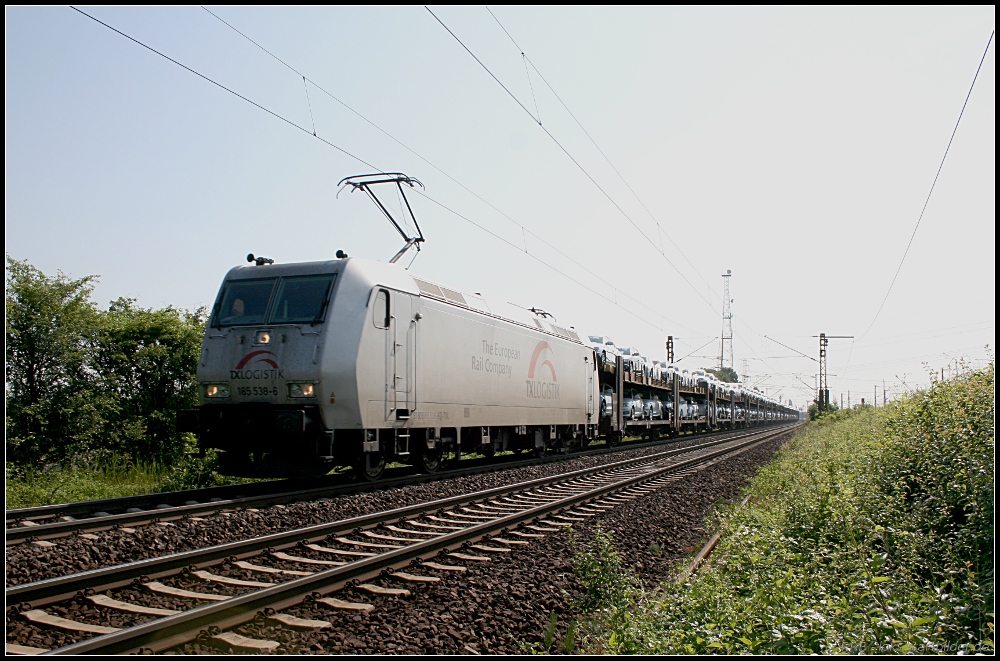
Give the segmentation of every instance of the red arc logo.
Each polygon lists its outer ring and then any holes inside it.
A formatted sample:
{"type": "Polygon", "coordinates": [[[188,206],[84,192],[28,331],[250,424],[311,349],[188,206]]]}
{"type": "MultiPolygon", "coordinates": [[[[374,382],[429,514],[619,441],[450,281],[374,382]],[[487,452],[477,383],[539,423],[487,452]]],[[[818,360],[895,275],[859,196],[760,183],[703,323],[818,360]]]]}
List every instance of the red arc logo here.
{"type": "MultiPolygon", "coordinates": [[[[265,350],[257,350],[248,354],[239,362],[235,368],[237,370],[243,369],[253,358],[266,354],[277,357],[275,353],[265,350]]],[[[256,362],[268,364],[275,369],[279,368],[278,364],[273,360],[269,358],[259,358],[256,362]]]]}
{"type": "MultiPolygon", "coordinates": [[[[554,353],[551,347],[547,341],[540,341],[535,348],[529,365],[528,376],[529,379],[534,378],[539,359],[546,350],[550,356],[554,353]]],[[[547,358],[539,364],[548,368],[551,374],[552,381],[557,381],[556,371],[552,362],[547,358]]]]}

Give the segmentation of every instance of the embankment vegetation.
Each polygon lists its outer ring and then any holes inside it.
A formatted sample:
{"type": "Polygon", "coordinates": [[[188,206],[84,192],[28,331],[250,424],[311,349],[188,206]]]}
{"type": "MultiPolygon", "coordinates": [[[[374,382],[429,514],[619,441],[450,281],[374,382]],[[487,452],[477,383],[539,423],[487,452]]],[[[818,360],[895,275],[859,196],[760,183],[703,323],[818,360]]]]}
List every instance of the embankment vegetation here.
{"type": "Polygon", "coordinates": [[[993,653],[994,619],[994,496],[995,448],[994,365],[903,398],[884,409],[865,408],[832,412],[808,423],[748,485],[749,505],[719,509],[711,525],[723,535],[708,563],[680,584],[666,575],[660,592],[641,593],[625,571],[602,571],[599,564],[621,564],[608,544],[581,557],[578,569],[591,594],[603,596],[581,623],[582,648],[597,652],[640,653],[993,653]]]}
{"type": "Polygon", "coordinates": [[[220,479],[211,469],[211,461],[192,457],[191,438],[175,431],[175,411],[197,405],[196,372],[205,320],[205,310],[151,309],[139,307],[133,299],[120,298],[102,310],[92,298],[95,276],[73,279],[63,274],[48,276],[27,262],[7,258],[5,273],[5,370],[6,496],[8,508],[87,498],[99,498],[215,483],[220,479]]]}

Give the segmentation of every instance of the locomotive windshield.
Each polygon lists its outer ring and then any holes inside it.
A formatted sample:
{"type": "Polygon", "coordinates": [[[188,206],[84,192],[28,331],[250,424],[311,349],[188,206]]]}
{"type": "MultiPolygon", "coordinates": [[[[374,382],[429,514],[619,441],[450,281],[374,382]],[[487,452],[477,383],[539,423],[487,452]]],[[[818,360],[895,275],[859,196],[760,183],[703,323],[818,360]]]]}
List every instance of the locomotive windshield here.
{"type": "Polygon", "coordinates": [[[276,279],[231,281],[226,283],[221,303],[216,313],[215,326],[251,325],[264,323],[269,300],[274,289],[276,279]]]}
{"type": "Polygon", "coordinates": [[[333,275],[323,275],[288,278],[283,278],[279,288],[275,303],[270,315],[269,323],[279,324],[288,323],[311,323],[319,321],[322,317],[334,277],[333,275]]]}
{"type": "Polygon", "coordinates": [[[334,279],[334,273],[325,275],[229,281],[225,284],[219,307],[216,311],[213,326],[262,325],[269,324],[314,323],[322,321],[334,279]]]}

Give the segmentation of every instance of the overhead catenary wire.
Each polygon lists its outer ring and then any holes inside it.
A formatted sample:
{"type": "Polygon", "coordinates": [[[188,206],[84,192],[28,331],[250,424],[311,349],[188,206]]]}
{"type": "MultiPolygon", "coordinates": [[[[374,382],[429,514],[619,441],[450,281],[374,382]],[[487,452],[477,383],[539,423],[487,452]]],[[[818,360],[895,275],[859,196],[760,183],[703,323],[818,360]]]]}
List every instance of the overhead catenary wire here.
{"type": "Polygon", "coordinates": [[[495,15],[487,4],[486,9],[501,28],[520,53],[525,70],[535,109],[536,117],[539,124],[541,124],[540,112],[534,91],[533,86],[528,68],[528,61],[525,53],[495,15]]]}
{"type": "Polygon", "coordinates": [[[307,81],[305,76],[302,76],[303,83],[306,95],[307,102],[309,109],[310,117],[312,124],[313,131],[313,135],[316,136],[317,132],[316,131],[315,120],[311,104],[311,99],[309,98],[308,87],[307,81]]]}
{"type": "MultiPolygon", "coordinates": [[[[954,138],[984,61],[994,37],[994,32],[991,32],[989,39],[966,97],[945,151],[912,234],[892,280],[875,316],[869,326],[859,340],[863,339],[871,329],[881,312],[897,279],[903,263],[909,250],[927,208],[931,196],[954,138]]],[[[659,223],[642,200],[621,174],[576,116],[555,90],[538,68],[524,52],[492,11],[487,6],[487,10],[515,46],[567,112],[573,119],[612,169],[618,176],[655,223],[658,230],[663,231],[659,223]]],[[[665,231],[669,240],[703,281],[708,285],[704,278],[694,265],[665,231]]],[[[853,354],[854,344],[852,340],[845,369],[845,375],[853,354]]],[[[740,338],[753,353],[757,353],[751,344],[740,338]]],[[[709,291],[714,292],[709,284],[709,291]]]]}
{"type": "Polygon", "coordinates": [[[867,328],[858,339],[862,341],[874,325],[886,303],[907,256],[923,217],[925,213],[953,141],[978,77],[995,35],[995,29],[990,35],[965,99],[942,157],[914,228],[901,259],[884,297],[875,315],[867,328]]]}
{"type": "Polygon", "coordinates": [[[314,134],[306,128],[235,91],[148,45],[97,18],[90,14],[74,6],[69,6],[73,10],[142,47],[152,52],[225,91],[233,95],[293,127],[316,138],[331,147],[373,169],[378,169],[360,157],[314,134]]]}
{"type": "Polygon", "coordinates": [[[639,233],[653,248],[676,272],[704,303],[714,310],[712,304],[701,292],[650,238],[618,203],[565,147],[546,126],[542,125],[534,115],[527,108],[472,51],[428,6],[424,7],[438,22],[463,48],[504,90],[539,126],[564,154],[639,233]]]}
{"type": "MultiPolygon", "coordinates": [[[[123,32],[75,6],[70,6],[75,11],[123,37],[244,101],[327,145],[374,170],[381,171],[378,167],[318,135],[313,134],[310,130],[216,81],[156,49],[123,32]]],[[[539,256],[527,253],[531,258],[602,299],[612,304],[638,320],[661,332],[668,332],[651,321],[621,305],[612,299],[588,286],[544,260],[539,256]]],[[[421,191],[417,190],[420,195],[454,215],[520,251],[518,246],[478,223],[429,196],[421,191]]]]}
{"type": "MultiPolygon", "coordinates": [[[[763,336],[763,337],[784,347],[798,354],[815,362],[819,362],[817,359],[802,352],[776,340],[766,335],[763,336]]],[[[777,358],[783,358],[785,357],[778,356],[777,358]]]]}
{"type": "MultiPolygon", "coordinates": [[[[541,264],[554,271],[607,302],[617,307],[638,320],[666,334],[668,331],[649,320],[621,305],[611,298],[597,291],[543,260],[538,256],[526,251],[525,254],[541,264]]],[[[421,191],[417,190],[416,193],[424,197],[434,204],[466,221],[520,252],[520,247],[514,243],[445,205],[421,191]]]]}
{"type": "MultiPolygon", "coordinates": [[[[514,45],[520,52],[522,57],[531,67],[585,135],[646,212],[657,227],[658,235],[665,235],[669,241],[697,275],[703,281],[710,292],[718,296],[718,294],[680,247],[664,229],[659,221],[634,189],[625,178],[586,128],[548,81],[538,68],[524,52],[489,7],[487,6],[487,10],[514,45]]],[[[663,253],[662,238],[659,252],[663,253]]]]}
{"type": "MultiPolygon", "coordinates": [[[[640,305],[647,303],[635,297],[592,270],[578,260],[523,224],[471,189],[463,183],[375,123],[292,65],[215,13],[203,6],[205,11],[291,71],[307,80],[311,85],[366,123],[409,152],[481,202],[521,229],[524,242],[523,247],[518,247],[519,252],[530,254],[525,236],[529,234],[535,239],[597,280],[613,290],[615,298],[619,294],[640,305]]],[[[692,330],[686,326],[673,320],[667,320],[685,330],[692,330]]],[[[616,300],[611,302],[621,308],[616,300]]]]}
{"type": "MultiPolygon", "coordinates": [[[[540,127],[564,153],[588,178],[612,204],[653,247],[655,251],[657,248],[655,244],[639,227],[635,222],[582,166],[541,122],[538,123],[540,127]]],[[[507,87],[502,84],[499,80],[448,26],[428,7],[424,6],[428,11],[463,48],[479,63],[482,68],[488,72],[490,76],[500,84],[503,88],[521,107],[527,111],[525,107],[507,87]]],[[[583,127],[552,87],[533,63],[528,58],[528,61],[539,76],[559,100],[585,133],[591,140],[604,157],[629,189],[636,197],[652,218],[652,215],[632,189],[596,143],[583,127]]],[[[668,259],[661,246],[657,251],[661,256],[708,306],[714,308],[709,300],[704,297],[701,293],[669,258],[668,259]]],[[[494,15],[490,12],[496,21],[511,40],[515,47],[520,50],[520,47],[509,33],[494,15]]],[[[755,348],[749,343],[744,340],[738,333],[734,333],[750,350],[753,354],[759,356],[755,348]]],[[[690,264],[690,260],[682,253],[678,246],[678,250],[690,264]]],[[[536,119],[529,111],[528,115],[536,119]]],[[[653,218],[659,228],[659,224],[653,216],[653,218]]],[[[667,234],[669,240],[673,243],[672,239],[667,234]]],[[[698,274],[704,280],[700,273],[695,269],[698,274]]],[[[709,290],[714,292],[709,285],[709,290]]],[[[772,367],[768,364],[768,368],[772,367]]]]}
{"type": "Polygon", "coordinates": [[[533,120],[541,126],[539,119],[534,115],[531,112],[492,72],[461,40],[429,7],[425,6],[425,8],[440,24],[466,51],[507,93],[533,120]]]}
{"type": "Polygon", "coordinates": [[[713,338],[704,344],[700,346],[681,358],[673,362],[678,363],[687,358],[692,356],[696,352],[700,350],[717,339],[717,337],[713,337],[713,338]]]}

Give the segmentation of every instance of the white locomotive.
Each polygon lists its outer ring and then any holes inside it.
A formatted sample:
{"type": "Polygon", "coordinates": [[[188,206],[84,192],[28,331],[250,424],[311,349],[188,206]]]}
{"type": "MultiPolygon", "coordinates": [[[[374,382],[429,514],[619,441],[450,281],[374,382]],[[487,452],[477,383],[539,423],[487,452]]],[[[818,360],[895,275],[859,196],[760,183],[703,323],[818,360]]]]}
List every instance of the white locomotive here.
{"type": "Polygon", "coordinates": [[[378,477],[387,460],[409,461],[434,471],[445,453],[533,450],[582,442],[595,436],[600,405],[594,352],[573,332],[536,316],[519,320],[493,313],[482,298],[415,278],[399,264],[345,257],[334,261],[278,265],[261,260],[232,269],[225,278],[208,324],[198,371],[201,405],[194,419],[188,413],[188,426],[196,426],[203,446],[225,450],[223,470],[240,474],[325,473],[335,465],[353,465],[370,480],[378,477]]]}
{"type": "Polygon", "coordinates": [[[178,412],[178,429],[197,433],[201,447],[222,450],[220,469],[229,474],[260,476],[324,474],[336,466],[352,466],[364,479],[378,479],[388,461],[411,463],[428,472],[438,470],[444,458],[472,452],[487,455],[506,450],[533,452],[584,445],[601,435],[614,443],[630,433],[671,434],[791,419],[794,412],[764,398],[721,389],[698,371],[699,381],[669,365],[657,370],[633,348],[619,350],[603,335],[584,344],[574,330],[557,325],[545,311],[489,306],[484,298],[414,277],[396,262],[410,247],[419,250],[423,237],[411,209],[410,215],[418,235],[410,238],[371,190],[373,184],[394,184],[405,201],[403,184],[412,187],[421,183],[400,173],[380,173],[344,179],[341,183],[368,194],[407,242],[388,263],[349,257],[338,250],[336,260],[285,265],[249,254],[248,264],[231,269],[224,279],[207,326],[198,368],[199,409],[178,412]],[[644,397],[660,404],[658,412],[644,412],[644,397]],[[625,416],[626,387],[631,388],[632,415],[625,416]]]}

